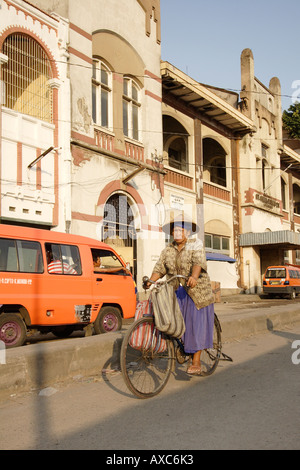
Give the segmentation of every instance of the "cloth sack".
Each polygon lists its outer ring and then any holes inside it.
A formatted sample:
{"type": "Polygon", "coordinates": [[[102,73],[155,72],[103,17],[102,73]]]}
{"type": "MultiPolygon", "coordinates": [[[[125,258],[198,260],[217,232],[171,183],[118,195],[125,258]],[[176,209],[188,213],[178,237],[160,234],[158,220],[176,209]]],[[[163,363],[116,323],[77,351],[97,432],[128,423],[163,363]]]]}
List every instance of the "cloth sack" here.
{"type": "MultiPolygon", "coordinates": [[[[161,332],[154,327],[154,323],[149,324],[145,322],[137,328],[136,327],[130,338],[129,343],[132,348],[145,351],[149,351],[150,350],[156,353],[160,353],[166,351],[167,347],[166,340],[161,332]]],[[[138,302],[135,314],[135,321],[145,316],[153,316],[153,309],[152,304],[150,300],[138,302]]]]}
{"type": "Polygon", "coordinates": [[[181,338],[185,331],[185,324],[173,286],[169,284],[158,284],[151,292],[150,297],[153,307],[156,328],[166,334],[177,338],[181,338]]]}

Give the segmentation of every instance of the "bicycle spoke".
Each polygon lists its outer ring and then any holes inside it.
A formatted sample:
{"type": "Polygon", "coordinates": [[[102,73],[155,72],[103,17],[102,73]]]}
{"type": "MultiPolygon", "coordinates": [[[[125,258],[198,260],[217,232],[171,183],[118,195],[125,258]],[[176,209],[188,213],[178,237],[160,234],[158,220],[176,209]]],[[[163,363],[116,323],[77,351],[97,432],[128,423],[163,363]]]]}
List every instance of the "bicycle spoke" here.
{"type": "Polygon", "coordinates": [[[169,378],[174,360],[174,353],[173,342],[169,339],[159,337],[157,330],[155,330],[152,318],[143,318],[134,324],[128,331],[124,338],[121,351],[121,368],[124,379],[129,389],[137,396],[141,398],[145,398],[153,396],[160,392],[167,382],[169,378]],[[142,347],[143,342],[152,346],[142,347]],[[161,343],[162,338],[165,342],[161,343]],[[156,349],[160,350],[157,353],[156,349]]]}

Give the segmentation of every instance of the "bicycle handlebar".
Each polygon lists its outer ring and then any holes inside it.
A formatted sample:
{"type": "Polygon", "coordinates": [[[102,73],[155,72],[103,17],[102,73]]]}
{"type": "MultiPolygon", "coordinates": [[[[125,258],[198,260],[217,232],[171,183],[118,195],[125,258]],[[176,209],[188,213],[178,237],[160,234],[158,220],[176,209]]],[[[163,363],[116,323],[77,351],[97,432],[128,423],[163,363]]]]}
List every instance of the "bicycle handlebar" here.
{"type": "Polygon", "coordinates": [[[182,278],[186,280],[188,280],[188,277],[183,275],[175,275],[170,278],[170,279],[163,281],[157,280],[159,281],[151,281],[148,276],[144,276],[142,279],[143,281],[143,285],[147,284],[149,281],[152,284],[158,284],[156,283],[162,284],[166,284],[177,278],[182,278]]]}

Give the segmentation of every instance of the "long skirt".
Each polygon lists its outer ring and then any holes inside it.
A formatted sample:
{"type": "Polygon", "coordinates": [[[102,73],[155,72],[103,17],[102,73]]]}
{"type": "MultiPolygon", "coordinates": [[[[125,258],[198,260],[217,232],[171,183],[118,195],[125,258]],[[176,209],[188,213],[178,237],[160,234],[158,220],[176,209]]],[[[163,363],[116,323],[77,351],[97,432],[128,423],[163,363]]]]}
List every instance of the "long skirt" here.
{"type": "Polygon", "coordinates": [[[214,314],[214,304],[210,304],[209,306],[199,309],[197,309],[193,301],[181,285],[176,291],[176,294],[178,301],[186,326],[186,330],[182,338],[184,345],[185,352],[191,354],[204,349],[213,348],[214,314]]]}

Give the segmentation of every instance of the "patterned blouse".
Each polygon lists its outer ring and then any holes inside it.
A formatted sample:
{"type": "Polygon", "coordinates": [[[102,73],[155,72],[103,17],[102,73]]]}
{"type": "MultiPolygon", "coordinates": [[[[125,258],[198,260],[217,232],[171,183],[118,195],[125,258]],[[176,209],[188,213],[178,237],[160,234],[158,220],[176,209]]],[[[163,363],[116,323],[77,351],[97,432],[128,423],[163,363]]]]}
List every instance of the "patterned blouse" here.
{"type": "MultiPolygon", "coordinates": [[[[166,275],[167,279],[179,274],[189,277],[191,276],[193,266],[201,266],[201,271],[200,276],[195,287],[193,288],[189,288],[187,292],[194,302],[197,309],[205,307],[214,302],[210,279],[207,273],[207,265],[205,253],[201,240],[187,240],[187,241],[183,249],[179,251],[177,246],[174,242],[167,246],[162,252],[153,270],[153,273],[159,273],[161,278],[166,275]]],[[[183,279],[177,279],[171,282],[175,289],[177,289],[181,283],[183,285],[187,282],[183,279]]]]}

